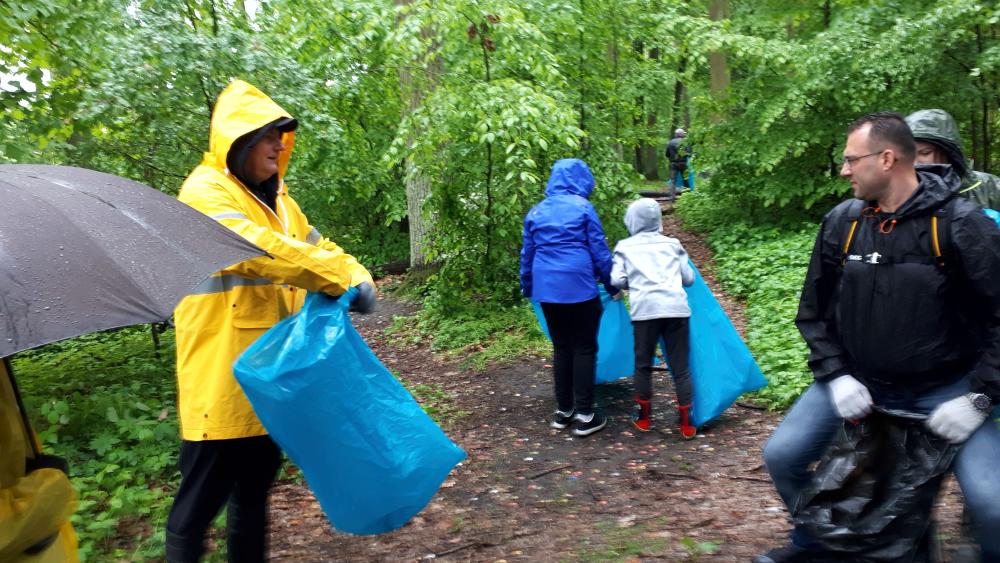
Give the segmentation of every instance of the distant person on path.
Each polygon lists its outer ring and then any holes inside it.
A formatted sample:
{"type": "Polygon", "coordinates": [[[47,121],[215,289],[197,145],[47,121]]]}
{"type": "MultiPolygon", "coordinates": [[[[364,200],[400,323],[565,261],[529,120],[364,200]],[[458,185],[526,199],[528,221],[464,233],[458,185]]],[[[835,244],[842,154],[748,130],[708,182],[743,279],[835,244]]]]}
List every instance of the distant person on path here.
{"type": "Polygon", "coordinates": [[[625,223],[631,236],[619,242],[614,249],[611,282],[617,288],[629,291],[629,304],[635,338],[635,367],[634,382],[636,394],[631,420],[634,427],[643,432],[649,431],[651,424],[652,374],[652,360],[658,341],[662,338],[666,344],[665,352],[673,377],[678,403],[681,436],[688,440],[696,435],[696,428],[689,422],[693,395],[691,377],[688,363],[689,349],[689,319],[691,313],[683,287],[692,285],[695,278],[686,252],[678,240],[662,235],[662,217],[660,205],[654,199],[642,198],[629,205],[625,217],[625,223]]]}
{"type": "Polygon", "coordinates": [[[950,164],[962,182],[959,194],[969,199],[981,207],[1000,210],[1000,177],[983,172],[971,170],[964,155],[963,146],[956,121],[948,112],[940,109],[927,109],[915,112],[906,117],[906,121],[912,132],[917,144],[917,164],[950,164]]]}
{"type": "Polygon", "coordinates": [[[593,408],[598,331],[602,308],[597,285],[599,280],[612,296],[620,292],[610,284],[611,257],[602,225],[593,206],[588,200],[596,181],[587,165],[579,159],[562,159],[554,163],[543,200],[532,208],[525,217],[520,264],[520,282],[523,295],[540,303],[554,347],[553,374],[557,409],[551,422],[552,427],[561,430],[575,424],[572,433],[577,436],[587,436],[605,428],[608,419],[593,408]]]}
{"type": "Polygon", "coordinates": [[[687,171],[688,165],[688,159],[690,155],[690,145],[683,143],[687,132],[682,128],[677,128],[674,132],[674,136],[668,143],[665,151],[665,155],[669,162],[670,183],[671,191],[671,202],[676,197],[677,187],[690,188],[687,171]]]}
{"type": "Polygon", "coordinates": [[[177,197],[265,250],[268,255],[231,266],[206,280],[175,310],[178,394],[182,441],[180,455],[181,480],[166,524],[166,557],[169,562],[193,562],[202,559],[206,530],[227,502],[228,560],[246,562],[264,561],[266,554],[267,494],[280,466],[281,452],[262,427],[231,369],[237,357],[265,331],[301,307],[307,290],[338,296],[357,285],[359,292],[351,307],[360,312],[372,311],[377,296],[368,270],[338,246],[320,235],[291,197],[283,180],[294,142],[297,121],[258,89],[238,79],[226,87],[219,96],[211,120],[209,151],[185,181],[177,197]]]}
{"type": "MultiPolygon", "coordinates": [[[[883,112],[862,116],[849,127],[840,174],[850,181],[855,198],[839,204],[823,219],[807,273],[796,322],[810,349],[809,365],[816,380],[791,408],[764,448],[764,459],[780,496],[790,510],[795,506],[800,493],[813,477],[809,467],[824,454],[844,420],[863,419],[876,405],[928,414],[926,425],[932,432],[962,446],[952,466],[971,514],[984,561],[1000,561],[1000,470],[1000,428],[991,420],[1000,401],[1000,248],[1000,229],[972,203],[956,196],[961,180],[948,166],[914,168],[917,144],[901,115],[883,112]]],[[[756,563],[811,561],[817,544],[802,529],[795,529],[791,544],[755,558],[756,563]]]]}

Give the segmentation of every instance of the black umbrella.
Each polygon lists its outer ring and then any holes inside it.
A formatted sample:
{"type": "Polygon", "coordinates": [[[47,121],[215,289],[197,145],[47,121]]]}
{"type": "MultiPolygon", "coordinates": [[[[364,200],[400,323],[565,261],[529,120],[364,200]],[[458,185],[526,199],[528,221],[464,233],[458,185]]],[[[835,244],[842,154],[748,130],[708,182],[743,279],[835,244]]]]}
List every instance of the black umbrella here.
{"type": "Polygon", "coordinates": [[[0,357],[58,340],[100,330],[168,319],[178,302],[208,275],[236,263],[267,253],[210,218],[183,203],[143,184],[108,174],[74,167],[39,165],[0,165],[0,357]]]}

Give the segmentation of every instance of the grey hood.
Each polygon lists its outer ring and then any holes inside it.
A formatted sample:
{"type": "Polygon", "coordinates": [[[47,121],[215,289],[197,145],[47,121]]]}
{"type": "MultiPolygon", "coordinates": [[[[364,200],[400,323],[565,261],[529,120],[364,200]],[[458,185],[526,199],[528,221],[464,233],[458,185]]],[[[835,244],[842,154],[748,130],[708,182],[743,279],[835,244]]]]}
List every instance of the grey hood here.
{"type": "Polygon", "coordinates": [[[659,203],[650,198],[641,198],[630,204],[625,215],[624,222],[631,236],[641,232],[645,232],[662,233],[662,212],[659,203]]]}
{"type": "Polygon", "coordinates": [[[618,242],[614,250],[611,273],[611,284],[621,289],[629,289],[629,304],[632,321],[638,321],[659,318],[690,317],[691,313],[684,287],[694,283],[694,272],[689,263],[687,253],[678,240],[661,234],[662,224],[659,204],[652,199],[644,198],[632,203],[627,210],[625,222],[632,236],[618,242]]]}

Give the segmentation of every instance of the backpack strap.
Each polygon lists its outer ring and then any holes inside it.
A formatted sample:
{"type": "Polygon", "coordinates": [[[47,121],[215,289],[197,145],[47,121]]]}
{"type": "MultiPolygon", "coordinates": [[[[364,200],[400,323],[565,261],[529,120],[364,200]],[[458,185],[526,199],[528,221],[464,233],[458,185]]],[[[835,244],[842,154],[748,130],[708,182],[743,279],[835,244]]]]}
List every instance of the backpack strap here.
{"type": "Polygon", "coordinates": [[[844,216],[844,233],[842,237],[841,258],[841,265],[845,264],[862,211],[865,205],[865,201],[860,199],[855,199],[850,203],[844,216]]]}
{"type": "Polygon", "coordinates": [[[951,248],[950,225],[957,199],[953,197],[943,205],[936,209],[932,214],[930,219],[931,223],[931,249],[934,256],[936,265],[943,268],[948,264],[948,258],[951,254],[951,248]]]}

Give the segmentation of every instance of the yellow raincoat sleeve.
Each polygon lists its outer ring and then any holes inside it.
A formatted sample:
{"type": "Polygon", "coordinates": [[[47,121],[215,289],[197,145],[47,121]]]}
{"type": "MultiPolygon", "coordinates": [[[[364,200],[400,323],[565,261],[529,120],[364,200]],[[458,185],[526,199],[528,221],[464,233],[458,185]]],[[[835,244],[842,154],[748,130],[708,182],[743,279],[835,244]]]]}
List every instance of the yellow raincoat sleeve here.
{"type": "Polygon", "coordinates": [[[15,482],[12,486],[0,489],[0,561],[13,561],[23,556],[24,550],[60,531],[73,513],[75,504],[75,494],[67,476],[58,470],[45,468],[37,470],[15,482]]]}
{"type": "Polygon", "coordinates": [[[371,279],[370,274],[357,260],[334,244],[315,246],[304,240],[298,240],[258,224],[247,218],[238,202],[223,187],[209,185],[195,191],[187,192],[182,190],[179,199],[209,216],[217,219],[224,225],[264,250],[270,255],[245,261],[228,268],[223,273],[232,273],[251,278],[266,278],[276,283],[287,284],[312,291],[317,291],[336,296],[345,292],[349,287],[371,279]]]}
{"type": "MultiPolygon", "coordinates": [[[[346,254],[342,248],[331,240],[322,235],[320,231],[306,221],[308,234],[306,240],[310,244],[335,254],[346,254]]],[[[349,266],[352,280],[350,286],[356,286],[366,281],[374,284],[372,276],[361,264],[354,260],[353,264],[349,266]]],[[[297,204],[293,199],[289,198],[284,202],[289,208],[289,212],[305,219],[305,215],[297,204]]]]}
{"type": "Polygon", "coordinates": [[[75,493],[67,476],[57,469],[39,469],[25,476],[25,461],[30,448],[6,369],[0,362],[0,561],[22,561],[76,560],[75,549],[66,551],[59,541],[36,556],[25,556],[24,550],[68,527],[67,523],[75,508],[75,493]]]}
{"type": "MultiPolygon", "coordinates": [[[[352,282],[350,286],[356,286],[365,281],[374,283],[371,274],[359,263],[355,260],[353,265],[350,266],[352,282]]],[[[338,245],[332,241],[321,235],[319,240],[316,246],[331,253],[338,254],[346,254],[344,250],[338,245]]]]}

